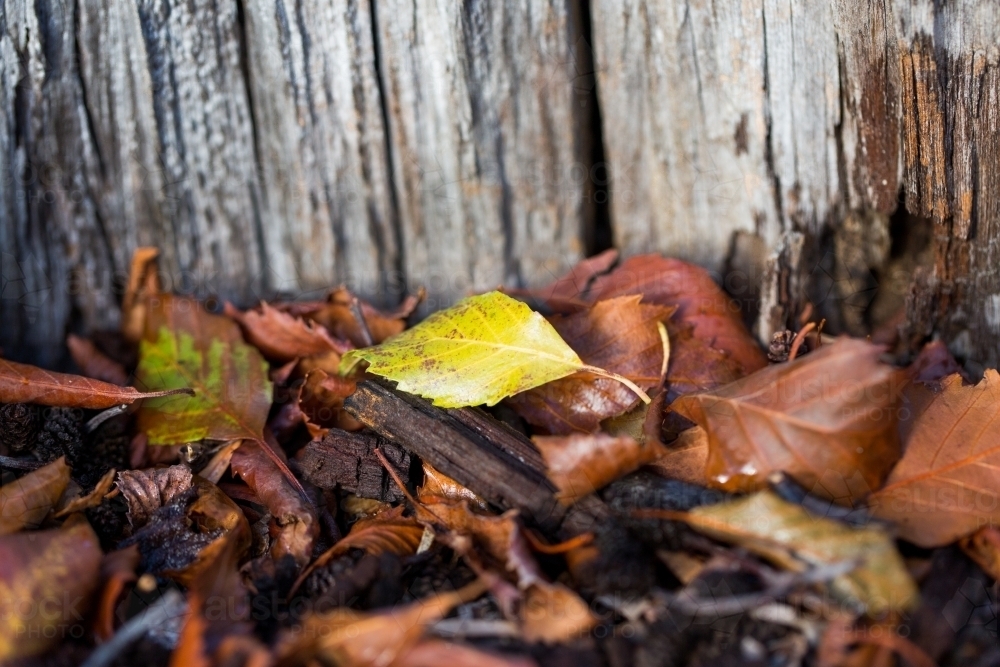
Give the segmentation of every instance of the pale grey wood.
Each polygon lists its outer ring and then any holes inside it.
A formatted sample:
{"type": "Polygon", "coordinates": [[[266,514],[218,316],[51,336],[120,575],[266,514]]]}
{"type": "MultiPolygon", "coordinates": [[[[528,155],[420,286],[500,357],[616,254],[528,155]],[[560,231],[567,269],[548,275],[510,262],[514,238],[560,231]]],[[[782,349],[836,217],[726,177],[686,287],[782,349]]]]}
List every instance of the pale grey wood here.
{"type": "Polygon", "coordinates": [[[447,2],[443,0],[377,0],[378,43],[403,244],[403,269],[410,283],[425,284],[433,295],[429,307],[439,306],[472,290],[490,289],[502,283],[541,282],[569,268],[583,252],[581,225],[585,172],[575,135],[574,86],[578,66],[567,3],[556,0],[527,0],[523,2],[447,2]]]}

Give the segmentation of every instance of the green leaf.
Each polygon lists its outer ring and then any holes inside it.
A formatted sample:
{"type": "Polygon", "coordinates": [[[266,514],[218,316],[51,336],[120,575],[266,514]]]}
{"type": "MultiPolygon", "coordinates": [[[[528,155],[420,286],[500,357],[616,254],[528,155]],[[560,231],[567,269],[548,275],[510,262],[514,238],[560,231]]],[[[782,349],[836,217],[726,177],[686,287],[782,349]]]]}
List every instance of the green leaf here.
{"type": "Polygon", "coordinates": [[[889,610],[905,610],[917,603],[917,590],[890,536],[876,527],[851,528],[839,522],[813,515],[798,505],[786,502],[767,490],[730,502],[694,508],[684,520],[698,531],[725,542],[734,543],[789,569],[795,570],[853,560],[859,563],[855,569],[834,579],[831,583],[832,590],[844,598],[862,604],[870,615],[877,616],[889,610]]]}
{"type": "Polygon", "coordinates": [[[151,389],[195,388],[195,396],[165,397],[145,401],[138,413],[139,429],[147,434],[150,445],[176,445],[203,439],[226,440],[246,438],[261,439],[272,396],[267,363],[256,349],[244,342],[237,324],[227,318],[210,314],[194,301],[166,296],[151,300],[145,333],[140,346],[140,360],[137,372],[138,382],[151,389]]]}
{"type": "Polygon", "coordinates": [[[370,363],[367,371],[396,381],[400,390],[432,399],[435,405],[451,408],[482,404],[493,405],[510,395],[527,390],[582,370],[622,381],[648,402],[648,397],[631,382],[612,373],[586,365],[544,318],[524,304],[499,292],[495,291],[465,299],[449,309],[433,314],[421,323],[377,346],[350,351],[342,358],[341,373],[346,374],[363,359],[370,363]]]}

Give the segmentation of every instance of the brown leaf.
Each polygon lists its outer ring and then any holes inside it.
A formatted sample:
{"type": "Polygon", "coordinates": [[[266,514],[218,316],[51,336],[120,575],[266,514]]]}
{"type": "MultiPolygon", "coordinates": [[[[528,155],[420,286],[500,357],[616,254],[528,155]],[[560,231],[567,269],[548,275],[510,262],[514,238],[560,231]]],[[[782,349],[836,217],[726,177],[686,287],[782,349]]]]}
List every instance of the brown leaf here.
{"type": "Polygon", "coordinates": [[[576,312],[588,307],[584,297],[591,284],[596,277],[609,271],[618,259],[619,253],[614,249],[609,249],[597,255],[580,261],[565,275],[543,287],[528,289],[510,289],[505,291],[513,296],[543,304],[553,312],[567,314],[576,312]]]}
{"type": "Polygon", "coordinates": [[[308,615],[296,629],[286,634],[278,650],[278,665],[285,667],[312,664],[341,664],[356,667],[389,667],[419,641],[426,626],[440,619],[455,606],[478,598],[486,589],[482,582],[477,581],[459,590],[441,594],[404,606],[397,606],[381,613],[364,613],[349,609],[339,608],[327,613],[308,615]]]}
{"type": "Polygon", "coordinates": [[[675,441],[664,447],[664,452],[660,457],[648,464],[647,468],[664,477],[683,481],[693,484],[704,486],[708,480],[705,472],[708,459],[708,436],[703,428],[696,426],[681,433],[675,441]]]}
{"type": "Polygon", "coordinates": [[[352,428],[357,422],[342,410],[344,399],[354,393],[357,384],[355,380],[329,374],[322,370],[316,368],[307,374],[298,394],[298,406],[303,414],[306,426],[313,439],[325,437],[331,427],[352,428]]]}
{"type": "Polygon", "coordinates": [[[444,501],[467,501],[482,510],[488,509],[488,504],[482,498],[466,487],[437,470],[427,463],[423,463],[424,480],[418,490],[417,499],[424,504],[438,503],[444,501]]]}
{"type": "Polygon", "coordinates": [[[613,271],[596,279],[587,297],[591,302],[629,294],[642,294],[644,302],[678,308],[674,321],[691,323],[694,328],[694,336],[729,354],[742,366],[744,372],[752,372],[766,366],[768,362],[765,354],[746,329],[742,321],[739,307],[718,287],[706,270],[692,264],[654,254],[630,257],[613,271]]]}
{"type": "Polygon", "coordinates": [[[157,261],[159,250],[151,247],[139,247],[133,254],[128,281],[122,304],[121,330],[125,340],[137,344],[143,335],[147,313],[147,299],[162,292],[158,270],[157,261]]]}
{"type": "Polygon", "coordinates": [[[89,605],[91,595],[97,587],[102,554],[98,539],[85,519],[76,514],[59,529],[14,534],[0,537],[0,663],[6,664],[16,658],[39,654],[62,641],[62,637],[82,636],[86,630],[80,625],[89,605]]]}
{"type": "Polygon", "coordinates": [[[330,561],[343,555],[352,549],[360,549],[371,555],[378,555],[382,553],[392,553],[401,557],[413,555],[419,546],[424,530],[423,526],[412,517],[402,517],[405,507],[399,506],[382,512],[372,517],[358,520],[347,535],[315,560],[299,577],[292,589],[293,593],[318,568],[325,567],[330,561]]]}
{"type": "Polygon", "coordinates": [[[933,341],[926,344],[907,369],[915,382],[930,384],[936,383],[953,374],[963,374],[963,370],[942,341],[933,341]]]}
{"type": "Polygon", "coordinates": [[[60,499],[70,480],[70,468],[65,464],[65,458],[61,457],[55,461],[16,480],[0,487],[0,535],[4,535],[22,530],[24,528],[37,528],[60,499]]]}
{"type": "Polygon", "coordinates": [[[793,362],[771,366],[734,383],[706,393],[684,396],[673,403],[673,409],[702,426],[708,434],[709,448],[706,472],[709,482],[728,491],[747,491],[760,487],[772,472],[785,471],[813,493],[838,501],[854,503],[880,484],[899,455],[895,404],[904,384],[903,373],[877,361],[882,349],[863,341],[843,338],[793,362]]]}
{"type": "Polygon", "coordinates": [[[438,639],[425,639],[406,651],[402,651],[392,667],[441,667],[445,665],[456,667],[538,667],[536,662],[527,656],[493,653],[488,653],[468,645],[448,642],[438,639]]]}
{"type": "MultiPolygon", "coordinates": [[[[657,325],[670,317],[672,309],[660,306],[640,304],[641,296],[626,296],[599,302],[588,310],[564,317],[556,316],[550,320],[556,330],[585,363],[627,377],[645,390],[659,384],[664,348],[657,325]]],[[[602,420],[623,414],[638,402],[635,393],[616,380],[578,373],[512,396],[507,401],[530,423],[546,428],[551,434],[564,435],[575,432],[591,433],[598,430],[602,420]]]]}
{"type": "MultiPolygon", "coordinates": [[[[336,337],[348,340],[356,347],[363,347],[369,344],[351,308],[353,296],[347,288],[341,287],[330,293],[327,302],[312,310],[302,313],[305,317],[324,326],[336,337]]],[[[362,301],[360,308],[373,341],[376,345],[403,331],[406,325],[405,319],[412,313],[423,298],[423,291],[419,295],[409,295],[399,307],[390,312],[384,312],[362,301]]]]}
{"type": "Polygon", "coordinates": [[[105,495],[107,495],[115,481],[116,471],[113,468],[100,478],[91,491],[68,500],[65,497],[60,504],[60,509],[54,514],[54,518],[61,518],[69,515],[75,512],[79,512],[99,506],[103,502],[105,495]]]}
{"type": "Polygon", "coordinates": [[[111,359],[97,348],[91,340],[79,337],[70,333],[67,337],[67,345],[74,362],[81,370],[85,376],[113,384],[123,386],[128,384],[128,375],[121,364],[111,359]]]}
{"type": "Polygon", "coordinates": [[[533,441],[546,463],[547,475],[559,490],[556,496],[560,501],[568,505],[591,493],[660,456],[664,451],[656,441],[640,444],[630,437],[614,437],[603,433],[593,434],[575,434],[567,436],[536,436],[533,441]]]}
{"type": "Polygon", "coordinates": [[[536,581],[525,592],[521,617],[521,630],[523,638],[528,642],[559,643],[584,636],[596,625],[597,620],[584,600],[572,590],[558,583],[554,584],[543,581],[536,581]]]}
{"type": "Polygon", "coordinates": [[[193,482],[193,476],[190,469],[182,465],[177,465],[166,468],[139,470],[124,470],[118,473],[117,487],[126,501],[130,525],[134,528],[139,528],[145,525],[154,511],[167,504],[181,493],[190,488],[193,482]]]}
{"type": "Polygon", "coordinates": [[[671,351],[667,377],[667,401],[668,405],[680,396],[692,393],[707,391],[734,382],[747,374],[742,365],[728,353],[713,347],[703,339],[696,337],[690,324],[671,322],[668,326],[671,344],[671,351]]]}
{"type": "Polygon", "coordinates": [[[1000,374],[990,369],[976,386],[963,386],[962,377],[956,374],[945,379],[925,410],[916,418],[903,457],[892,471],[884,487],[873,495],[870,501],[875,516],[895,522],[902,537],[920,546],[933,547],[945,545],[984,526],[1000,524],[1000,505],[997,488],[1000,484],[1000,441],[996,436],[1000,423],[1000,374]]]}
{"type": "Polygon", "coordinates": [[[100,571],[101,581],[100,588],[93,625],[94,631],[98,638],[105,642],[115,633],[116,610],[125,587],[136,580],[136,575],[135,571],[140,561],[140,555],[137,547],[133,545],[125,549],[114,551],[105,555],[102,561],[100,571]]]}
{"type": "Polygon", "coordinates": [[[227,302],[224,308],[224,313],[240,324],[248,342],[258,348],[265,357],[272,361],[287,362],[296,359],[330,353],[342,354],[352,347],[341,341],[334,340],[324,328],[271,307],[265,302],[261,302],[259,311],[253,310],[242,312],[227,302]]]}
{"type": "Polygon", "coordinates": [[[33,366],[0,359],[0,403],[33,403],[47,406],[89,409],[103,409],[122,404],[130,404],[139,399],[159,397],[179,393],[192,393],[188,390],[143,393],[132,387],[124,387],[76,375],[52,372],[33,366]]]}
{"type": "Polygon", "coordinates": [[[231,462],[232,471],[241,477],[267,507],[278,529],[278,535],[270,553],[275,560],[291,553],[299,567],[304,567],[311,559],[313,542],[318,532],[319,526],[315,509],[289,481],[267,453],[263,451],[264,447],[271,446],[274,453],[274,446],[246,439],[240,448],[234,452],[231,462]]]}

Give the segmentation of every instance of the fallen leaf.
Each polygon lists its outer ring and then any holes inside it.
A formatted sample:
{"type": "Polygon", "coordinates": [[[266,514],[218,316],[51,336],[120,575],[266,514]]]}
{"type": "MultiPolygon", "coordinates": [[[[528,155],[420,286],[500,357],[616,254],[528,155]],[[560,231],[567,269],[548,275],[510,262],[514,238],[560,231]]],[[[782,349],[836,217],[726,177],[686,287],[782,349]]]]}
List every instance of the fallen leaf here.
{"type": "Polygon", "coordinates": [[[126,289],[122,302],[121,330],[125,339],[132,343],[138,343],[143,336],[146,324],[147,299],[155,296],[161,292],[161,285],[158,270],[157,261],[159,249],[151,247],[138,247],[133,254],[126,289]]]}
{"type": "Polygon", "coordinates": [[[417,498],[421,503],[430,504],[445,501],[467,501],[482,510],[488,510],[488,505],[486,501],[469,489],[431,466],[426,461],[423,465],[424,480],[422,485],[418,488],[417,498]]]}
{"type": "Polygon", "coordinates": [[[298,394],[297,403],[303,415],[306,427],[313,439],[325,437],[331,427],[346,428],[353,427],[357,422],[342,409],[344,400],[356,390],[356,380],[328,374],[324,370],[316,369],[308,372],[298,394]]]}
{"type": "Polygon", "coordinates": [[[596,278],[586,297],[592,302],[623,295],[641,294],[646,303],[678,308],[675,320],[692,324],[695,336],[717,349],[728,353],[748,373],[765,367],[769,363],[763,351],[744,326],[740,309],[718,286],[707,271],[693,264],[655,254],[629,257],[612,272],[596,278]]]}
{"type": "Polygon", "coordinates": [[[934,547],[948,544],[985,526],[1000,524],[1000,505],[997,488],[1000,483],[1000,443],[996,434],[1000,424],[1000,374],[990,368],[976,386],[964,386],[961,376],[956,374],[945,379],[925,410],[916,418],[902,458],[892,471],[884,487],[874,493],[869,502],[875,516],[896,523],[901,537],[921,546],[934,547]]]}
{"type": "Polygon", "coordinates": [[[696,426],[681,433],[677,439],[668,445],[664,446],[662,455],[648,464],[647,468],[664,477],[678,480],[701,486],[707,484],[706,467],[708,460],[708,436],[704,429],[696,426]]]}
{"type": "Polygon", "coordinates": [[[16,480],[0,487],[0,536],[16,532],[26,528],[37,528],[60,499],[70,480],[70,468],[65,464],[65,458],[61,457],[55,461],[16,480]]]}
{"type": "Polygon", "coordinates": [[[319,529],[315,508],[305,499],[298,489],[290,484],[287,478],[263,449],[270,445],[247,440],[232,455],[231,468],[256,494],[267,507],[279,532],[271,547],[271,554],[274,559],[279,559],[286,554],[292,555],[299,567],[304,567],[311,560],[313,543],[319,529]]]}
{"type": "Polygon", "coordinates": [[[98,539],[85,519],[78,514],[59,529],[19,533],[0,537],[0,663],[6,664],[14,659],[39,654],[70,637],[81,637],[87,631],[82,625],[91,597],[97,586],[102,557],[98,539]]]}
{"type": "MultiPolygon", "coordinates": [[[[669,319],[673,309],[660,306],[640,304],[641,296],[625,296],[599,302],[589,309],[566,317],[555,316],[549,320],[557,332],[585,363],[627,377],[640,387],[647,390],[660,384],[665,350],[657,325],[669,319]]],[[[639,401],[635,393],[613,379],[578,373],[511,396],[508,402],[527,422],[546,428],[552,435],[565,435],[575,432],[591,433],[599,429],[601,421],[625,413],[639,401]]]]}
{"type": "Polygon", "coordinates": [[[195,387],[197,394],[192,397],[174,397],[145,401],[138,413],[138,429],[148,435],[150,445],[177,445],[204,439],[227,441],[237,439],[260,439],[271,403],[272,390],[267,363],[256,349],[244,343],[238,326],[228,318],[207,313],[196,301],[163,295],[150,301],[145,334],[141,343],[137,376],[143,385],[156,390],[195,387]]]}
{"type": "Polygon", "coordinates": [[[591,257],[580,261],[565,275],[543,287],[531,289],[514,289],[506,290],[509,294],[541,303],[554,312],[567,314],[588,308],[584,296],[595,278],[599,275],[608,272],[618,259],[619,253],[614,249],[610,249],[591,257]]]}
{"type": "Polygon", "coordinates": [[[271,307],[265,302],[261,302],[259,311],[253,310],[242,312],[227,302],[224,308],[224,313],[240,324],[246,336],[247,342],[254,346],[268,359],[282,363],[305,357],[320,355],[332,352],[343,355],[351,346],[333,339],[326,329],[271,307]]]}
{"type": "Polygon", "coordinates": [[[798,505],[786,502],[767,490],[734,501],[696,507],[683,519],[696,530],[721,541],[736,544],[787,569],[802,572],[805,568],[856,560],[860,562],[859,567],[831,581],[831,590],[845,598],[862,604],[869,615],[875,617],[887,611],[906,611],[917,603],[917,589],[890,537],[876,527],[852,528],[833,520],[814,516],[798,505]]]}
{"type": "MultiPolygon", "coordinates": [[[[313,310],[303,313],[305,317],[322,325],[334,335],[340,338],[348,340],[356,347],[363,347],[369,344],[366,337],[351,308],[353,296],[347,288],[341,287],[331,292],[327,302],[313,310]]],[[[382,311],[363,301],[358,301],[367,328],[375,344],[381,343],[387,339],[402,332],[406,326],[406,321],[423,299],[423,290],[419,294],[406,297],[399,307],[390,312],[382,311]]]]}
{"type": "Polygon", "coordinates": [[[929,384],[934,384],[953,374],[962,374],[963,370],[943,342],[938,340],[927,343],[907,369],[908,372],[915,382],[929,384]]]}
{"type": "Polygon", "coordinates": [[[877,361],[882,349],[864,341],[842,338],[800,359],[766,368],[738,381],[706,393],[683,396],[673,403],[672,409],[703,427],[708,434],[709,446],[706,474],[710,483],[728,491],[748,491],[761,487],[771,473],[783,470],[815,494],[841,502],[854,503],[880,484],[899,455],[896,402],[905,383],[903,373],[877,361]]]}
{"type": "Polygon", "coordinates": [[[469,645],[449,642],[438,639],[424,639],[414,646],[400,653],[392,667],[440,667],[445,664],[457,667],[538,667],[536,662],[527,656],[495,653],[488,653],[469,645]]]}
{"type": "Polygon", "coordinates": [[[404,606],[397,606],[380,613],[364,613],[349,609],[339,608],[327,613],[307,615],[298,628],[285,634],[278,650],[278,665],[285,667],[322,663],[350,665],[354,667],[389,667],[419,641],[426,626],[441,618],[457,605],[476,599],[487,590],[483,582],[477,581],[459,590],[441,594],[404,606]]]}
{"type": "Polygon", "coordinates": [[[142,555],[144,568],[189,587],[206,568],[211,568],[226,547],[227,539],[233,539],[241,554],[250,545],[250,528],[241,509],[214,484],[194,475],[182,464],[170,468],[120,472],[117,485],[128,504],[128,516],[133,535],[121,543],[122,548],[137,544],[142,555]],[[188,546],[178,539],[183,532],[194,536],[192,553],[181,553],[188,546]]]}
{"type": "Polygon", "coordinates": [[[671,352],[667,375],[668,405],[680,396],[709,390],[734,382],[747,374],[742,365],[728,353],[715,348],[704,340],[695,336],[692,325],[670,321],[668,327],[671,343],[671,352]]]}
{"type": "Polygon", "coordinates": [[[68,407],[86,409],[104,409],[123,404],[130,404],[140,399],[152,399],[180,393],[190,394],[192,390],[180,384],[165,391],[141,392],[132,387],[125,387],[76,375],[52,372],[33,366],[0,359],[0,403],[31,403],[55,407],[68,407]]]}
{"type": "MultiPolygon", "coordinates": [[[[400,390],[430,398],[440,407],[459,407],[482,404],[493,405],[506,397],[583,370],[607,377],[615,376],[607,371],[585,365],[542,316],[521,303],[499,292],[492,292],[464,299],[450,309],[433,314],[421,323],[378,346],[350,351],[344,356],[341,369],[345,374],[363,359],[369,362],[368,372],[396,381],[400,390]]],[[[617,378],[647,400],[644,393],[626,378],[617,378]]]]}
{"type": "Polygon", "coordinates": [[[85,376],[113,384],[123,386],[128,384],[128,375],[121,364],[111,359],[97,348],[91,340],[68,334],[66,343],[74,362],[78,366],[85,376]]]}
{"type": "Polygon", "coordinates": [[[116,611],[121,597],[127,585],[135,581],[137,577],[135,571],[141,558],[137,546],[132,546],[125,549],[113,551],[105,555],[102,561],[100,570],[101,584],[93,624],[95,634],[103,641],[107,641],[115,632],[116,611]]]}
{"type": "Polygon", "coordinates": [[[565,586],[537,580],[525,591],[521,616],[521,630],[523,638],[528,642],[557,643],[584,636],[597,624],[597,620],[587,604],[579,595],[565,586]]]}
{"type": "Polygon", "coordinates": [[[54,515],[54,518],[61,518],[69,515],[75,512],[79,512],[99,506],[110,491],[115,481],[116,473],[115,469],[111,469],[101,477],[90,492],[68,500],[64,498],[60,508],[54,515]]]}
{"type": "Polygon", "coordinates": [[[533,441],[545,461],[548,477],[558,489],[556,498],[568,505],[654,460],[664,452],[656,441],[640,444],[630,437],[614,437],[603,433],[593,434],[575,434],[567,436],[536,436],[533,441]]]}
{"type": "Polygon", "coordinates": [[[423,526],[413,518],[403,516],[404,507],[399,506],[384,511],[371,517],[358,520],[346,536],[321,555],[302,572],[292,589],[292,595],[303,584],[316,569],[325,567],[330,561],[347,553],[352,549],[360,549],[371,555],[391,553],[401,557],[413,555],[419,546],[424,530],[423,526]]]}
{"type": "Polygon", "coordinates": [[[963,552],[976,563],[995,581],[1000,581],[1000,530],[992,525],[980,529],[971,535],[961,539],[959,544],[963,552]]]}

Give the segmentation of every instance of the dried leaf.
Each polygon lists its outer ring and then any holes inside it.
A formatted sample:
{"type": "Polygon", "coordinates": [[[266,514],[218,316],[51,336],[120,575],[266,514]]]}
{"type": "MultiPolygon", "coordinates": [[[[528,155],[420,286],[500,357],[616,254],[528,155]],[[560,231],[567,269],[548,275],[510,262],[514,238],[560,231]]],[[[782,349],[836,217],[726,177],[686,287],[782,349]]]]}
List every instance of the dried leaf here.
{"type": "Polygon", "coordinates": [[[701,506],[691,510],[685,520],[695,529],[716,539],[741,546],[785,568],[800,572],[808,566],[828,565],[845,561],[857,560],[862,563],[852,571],[833,580],[832,590],[847,599],[862,603],[870,616],[877,616],[887,611],[906,611],[917,603],[917,591],[891,538],[876,528],[855,529],[830,519],[813,516],[800,506],[786,502],[768,490],[730,502],[701,506]]]}
{"type": "Polygon", "coordinates": [[[661,476],[703,486],[707,483],[706,470],[708,459],[708,436],[704,429],[696,426],[681,433],[679,437],[673,442],[664,446],[664,453],[646,467],[661,476]]]}
{"type": "Polygon", "coordinates": [[[54,518],[61,518],[69,515],[75,512],[79,512],[99,506],[103,501],[105,496],[110,490],[115,481],[116,471],[113,468],[101,477],[90,492],[68,500],[64,499],[60,504],[61,508],[54,514],[54,518]]]}
{"type": "Polygon", "coordinates": [[[0,487],[0,536],[19,531],[25,528],[37,528],[60,499],[70,480],[70,468],[65,464],[65,458],[61,457],[55,461],[16,480],[0,487]]]}
{"type": "Polygon", "coordinates": [[[417,499],[424,504],[438,503],[444,501],[467,501],[482,510],[488,510],[488,505],[486,501],[469,489],[437,470],[427,463],[423,463],[424,481],[418,490],[417,499]]]}
{"type": "Polygon", "coordinates": [[[608,272],[618,259],[619,253],[614,249],[610,249],[591,257],[580,261],[566,274],[546,286],[532,289],[512,289],[506,291],[515,296],[543,304],[554,312],[567,314],[586,309],[587,303],[583,298],[596,276],[608,272]]]}
{"type": "MultiPolygon", "coordinates": [[[[322,325],[337,337],[348,340],[356,347],[363,347],[368,343],[351,307],[353,296],[346,288],[341,287],[331,292],[326,303],[311,311],[304,313],[305,317],[322,325]]],[[[393,336],[402,332],[406,326],[406,320],[424,298],[422,290],[420,294],[407,296],[399,307],[390,312],[384,312],[361,300],[360,307],[368,330],[374,343],[378,344],[393,336]]]]}
{"type": "Polygon", "coordinates": [[[139,470],[124,470],[118,473],[117,487],[127,502],[129,524],[134,528],[139,528],[145,525],[154,511],[170,502],[181,493],[190,488],[194,479],[190,469],[182,465],[176,465],[166,468],[139,470]]]}
{"type": "Polygon", "coordinates": [[[960,540],[960,546],[964,553],[981,567],[994,581],[1000,581],[1000,530],[993,526],[981,528],[975,533],[960,540]]]}
{"type": "Polygon", "coordinates": [[[371,555],[378,555],[382,553],[392,553],[401,557],[413,555],[420,543],[424,531],[423,526],[412,517],[402,517],[405,507],[399,506],[380,513],[372,517],[358,520],[347,535],[315,560],[299,577],[293,588],[293,593],[316,569],[324,567],[331,561],[347,553],[352,549],[360,549],[371,555]]]}
{"type": "Polygon", "coordinates": [[[127,585],[135,581],[137,577],[135,571],[141,558],[137,546],[132,546],[125,549],[113,551],[104,556],[100,570],[101,582],[93,626],[96,635],[103,641],[107,641],[115,632],[116,612],[119,600],[127,585]]]}
{"type": "Polygon", "coordinates": [[[537,663],[527,656],[488,653],[468,645],[448,642],[438,639],[426,639],[409,649],[400,653],[392,667],[440,667],[445,664],[457,667],[538,667],[537,663]]]}
{"type": "Polygon", "coordinates": [[[895,404],[904,384],[903,374],[877,361],[881,348],[862,341],[843,338],[793,362],[772,366],[711,392],[681,397],[671,407],[704,428],[708,434],[709,448],[706,473],[711,483],[731,492],[759,488],[773,471],[785,471],[813,493],[842,502],[854,503],[880,484],[899,455],[895,404]]]}
{"type": "Polygon", "coordinates": [[[603,433],[593,434],[575,434],[567,436],[538,436],[532,439],[546,463],[547,475],[559,490],[556,496],[559,500],[568,505],[657,458],[664,452],[657,442],[640,444],[630,437],[614,437],[603,433]]]}
{"type": "MultiPolygon", "coordinates": [[[[130,404],[140,399],[161,397],[166,394],[161,391],[141,392],[132,387],[124,387],[76,375],[52,372],[33,366],[0,359],[0,403],[31,403],[56,407],[69,407],[85,409],[104,409],[123,404],[130,404]]],[[[179,385],[170,388],[170,394],[191,392],[185,385],[179,385]]]]}
{"type": "Polygon", "coordinates": [[[39,654],[62,641],[64,637],[83,636],[85,629],[80,625],[89,605],[91,595],[97,587],[102,554],[98,539],[87,522],[78,515],[78,520],[70,519],[61,529],[21,533],[0,537],[0,663],[5,664],[17,658],[39,654]]]}
{"type": "Polygon", "coordinates": [[[297,401],[304,418],[307,430],[314,439],[323,437],[328,434],[330,428],[337,427],[341,428],[352,427],[356,424],[354,418],[342,411],[344,399],[354,393],[357,384],[355,380],[334,375],[329,375],[322,370],[316,369],[309,372],[300,388],[297,401]]]}
{"type": "Polygon", "coordinates": [[[260,439],[271,403],[272,389],[267,364],[256,349],[244,343],[238,326],[228,318],[209,314],[195,301],[162,295],[150,302],[145,334],[141,344],[137,376],[145,386],[155,389],[173,389],[179,387],[194,387],[198,393],[193,397],[175,397],[145,401],[138,414],[138,428],[149,436],[149,445],[173,445],[207,439],[227,441],[237,439],[260,439]]]}
{"type": "Polygon", "coordinates": [[[521,617],[521,630],[523,638],[528,642],[559,643],[584,636],[597,624],[597,618],[592,614],[588,605],[575,592],[560,584],[537,581],[527,588],[525,592],[521,617]]]}
{"type": "Polygon", "coordinates": [[[247,342],[256,347],[268,359],[279,362],[288,362],[296,359],[330,353],[342,354],[350,349],[350,345],[334,340],[325,329],[269,306],[266,302],[261,302],[259,312],[253,309],[243,313],[229,303],[225,304],[224,313],[239,323],[245,333],[247,342]]]}
{"type": "MultiPolygon", "coordinates": [[[[396,381],[400,390],[430,398],[436,406],[459,407],[482,404],[493,405],[510,395],[583,370],[609,376],[609,372],[585,365],[542,316],[521,303],[497,291],[464,299],[453,307],[430,316],[421,323],[378,346],[351,351],[343,357],[342,371],[347,372],[363,359],[369,362],[368,371],[396,381]]],[[[626,379],[618,378],[644,398],[645,394],[626,379]]]]}
{"type": "Polygon", "coordinates": [[[121,364],[111,359],[97,348],[92,341],[69,333],[67,337],[67,345],[74,362],[81,370],[85,376],[113,384],[123,386],[128,384],[128,375],[121,364]]]}
{"type": "Polygon", "coordinates": [[[291,554],[300,567],[304,567],[311,558],[313,542],[319,528],[315,508],[307,502],[298,489],[290,484],[287,478],[262,448],[270,446],[253,441],[244,441],[243,445],[233,453],[231,464],[233,472],[241,477],[267,507],[278,528],[278,534],[271,548],[271,554],[274,559],[279,559],[286,554],[291,554]]]}
{"type": "MultiPolygon", "coordinates": [[[[578,354],[584,363],[606,369],[630,379],[643,389],[649,389],[659,384],[665,349],[657,325],[669,319],[673,309],[660,306],[640,304],[641,296],[626,296],[599,302],[589,309],[566,317],[555,316],[549,321],[558,333],[578,354]]],[[[636,394],[616,380],[581,373],[553,381],[511,397],[508,402],[523,418],[555,435],[565,435],[575,432],[591,433],[599,429],[601,421],[625,413],[639,401],[636,394]]]]}
{"type": "Polygon", "coordinates": [[[158,270],[157,261],[159,250],[152,247],[141,247],[134,250],[126,289],[122,303],[121,331],[125,339],[131,343],[138,343],[142,337],[146,326],[147,306],[146,300],[162,292],[158,270]]]}
{"type": "Polygon", "coordinates": [[[741,365],[744,372],[753,372],[768,365],[767,359],[759,345],[748,333],[742,321],[740,310],[716,284],[707,271],[693,264],[653,254],[630,257],[611,273],[596,278],[588,294],[590,302],[628,294],[641,294],[645,303],[678,308],[674,321],[692,323],[695,336],[719,350],[726,352],[741,365]]]}
{"type": "Polygon", "coordinates": [[[286,667],[315,664],[317,660],[325,664],[342,664],[354,667],[388,667],[418,642],[426,626],[440,619],[455,606],[478,598],[486,589],[483,583],[477,581],[457,591],[445,593],[404,606],[397,606],[381,613],[368,614],[340,607],[329,613],[308,615],[298,628],[286,635],[279,650],[279,665],[286,667]]]}
{"type": "Polygon", "coordinates": [[[943,546],[984,526],[1000,524],[1000,505],[997,488],[1000,484],[1000,442],[996,436],[1000,423],[1000,374],[990,369],[976,386],[963,386],[962,377],[956,374],[945,379],[927,407],[916,419],[903,456],[890,475],[884,487],[872,496],[870,503],[875,516],[895,522],[903,538],[924,547],[943,546]]]}

